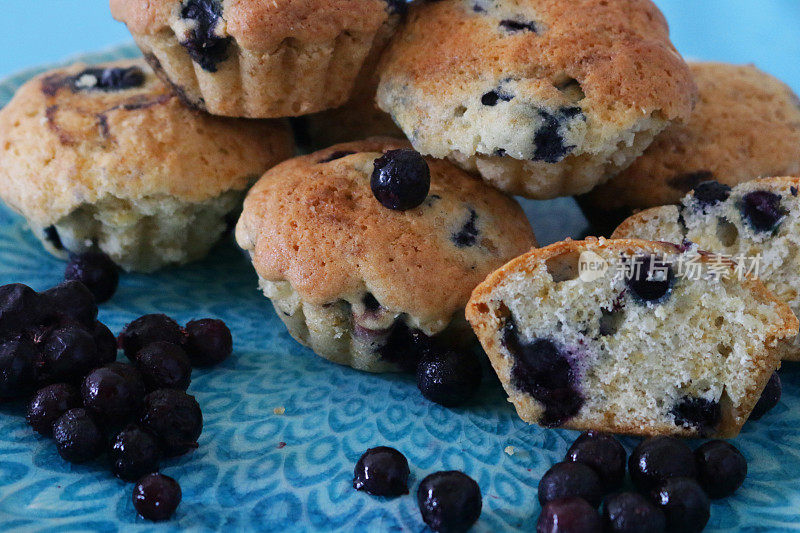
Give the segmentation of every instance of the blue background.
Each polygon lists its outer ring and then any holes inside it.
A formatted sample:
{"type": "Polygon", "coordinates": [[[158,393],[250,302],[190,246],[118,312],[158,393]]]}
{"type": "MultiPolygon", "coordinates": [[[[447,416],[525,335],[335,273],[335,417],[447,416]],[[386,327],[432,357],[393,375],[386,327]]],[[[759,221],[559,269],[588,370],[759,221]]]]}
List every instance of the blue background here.
{"type": "MultiPolygon", "coordinates": [[[[744,63],[752,63],[788,82],[796,91],[800,91],[800,0],[656,0],[671,24],[673,40],[681,53],[692,58],[744,63]]],[[[126,28],[112,19],[109,13],[108,0],[0,0],[4,20],[12,22],[0,34],[0,78],[28,66],[61,60],[82,52],[99,49],[130,40],[126,28]]]]}

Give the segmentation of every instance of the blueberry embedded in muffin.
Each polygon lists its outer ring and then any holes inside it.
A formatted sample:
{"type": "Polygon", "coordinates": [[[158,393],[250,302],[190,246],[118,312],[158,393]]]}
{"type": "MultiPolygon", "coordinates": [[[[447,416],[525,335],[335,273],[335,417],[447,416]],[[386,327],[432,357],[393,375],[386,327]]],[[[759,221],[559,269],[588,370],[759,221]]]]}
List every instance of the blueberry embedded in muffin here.
{"type": "Polygon", "coordinates": [[[733,274],[734,265],[727,259],[665,243],[647,241],[589,239],[585,241],[566,241],[527,253],[494,272],[473,292],[466,313],[519,415],[526,421],[551,426],[645,435],[670,434],[687,436],[736,435],[749,414],[780,359],[780,341],[795,336],[798,322],[789,309],[749,275],[741,279],[733,274]],[[693,262],[707,268],[698,275],[685,266],[693,262]],[[713,268],[730,276],[711,275],[713,268]]]}
{"type": "Polygon", "coordinates": [[[285,162],[268,172],[249,193],[236,232],[237,243],[251,255],[262,289],[293,336],[327,359],[368,371],[416,371],[418,361],[433,349],[444,353],[474,339],[463,317],[463,308],[472,289],[495,268],[533,246],[535,242],[530,226],[516,202],[445,161],[422,157],[405,142],[384,137],[343,144],[285,162]]]}

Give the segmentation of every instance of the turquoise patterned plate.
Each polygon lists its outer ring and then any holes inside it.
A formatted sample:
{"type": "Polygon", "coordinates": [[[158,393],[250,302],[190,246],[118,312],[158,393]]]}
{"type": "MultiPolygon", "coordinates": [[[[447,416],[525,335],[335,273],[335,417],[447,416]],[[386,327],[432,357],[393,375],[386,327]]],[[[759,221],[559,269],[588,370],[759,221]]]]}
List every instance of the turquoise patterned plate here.
{"type": "MultiPolygon", "coordinates": [[[[236,344],[234,357],[217,368],[195,372],[190,390],[203,406],[205,425],[198,451],[167,463],[162,470],[180,481],[184,499],[172,522],[156,526],[137,517],[130,500],[132,486],[113,478],[102,463],[74,467],[60,460],[52,443],[33,434],[25,424],[20,404],[0,405],[0,531],[235,530],[292,530],[423,531],[414,493],[423,476],[441,469],[461,469],[478,481],[483,495],[483,512],[475,531],[533,530],[540,509],[536,496],[537,482],[550,465],[560,460],[577,433],[528,426],[519,420],[495,379],[486,379],[477,399],[464,408],[449,410],[424,400],[410,377],[365,374],[329,363],[292,341],[266,299],[257,292],[255,275],[231,243],[224,243],[202,262],[150,276],[124,275],[118,294],[101,309],[101,319],[116,331],[141,314],[163,311],[182,322],[207,316],[223,318],[231,327],[236,344]],[[412,469],[412,495],[393,499],[373,498],[352,489],[353,466],[363,450],[375,445],[391,445],[406,454],[412,469]]],[[[735,443],[749,460],[750,476],[735,496],[714,504],[708,531],[779,531],[800,529],[800,367],[787,365],[783,370],[784,394],[781,404],[761,421],[748,424],[735,443]]],[[[0,283],[23,282],[41,290],[59,282],[64,265],[45,253],[20,218],[0,206],[0,283]]],[[[552,202],[524,203],[543,243],[580,232],[585,223],[569,199],[552,202]]],[[[0,84],[0,105],[5,104],[19,85],[37,71],[28,71],[0,84]]],[[[136,55],[131,46],[83,58],[92,61],[136,55]]],[[[629,450],[636,440],[624,440],[629,450]]]]}

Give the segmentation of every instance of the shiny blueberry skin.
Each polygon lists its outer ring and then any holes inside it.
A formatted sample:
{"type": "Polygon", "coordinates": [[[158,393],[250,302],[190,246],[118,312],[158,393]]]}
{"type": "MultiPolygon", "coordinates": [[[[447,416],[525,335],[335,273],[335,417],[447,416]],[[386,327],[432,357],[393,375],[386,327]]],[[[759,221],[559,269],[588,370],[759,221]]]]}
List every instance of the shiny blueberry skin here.
{"type": "Polygon", "coordinates": [[[53,436],[56,442],[58,453],[64,460],[75,463],[82,463],[98,457],[102,451],[103,445],[103,436],[98,426],[85,409],[81,408],[74,408],[67,411],[57,419],[53,426],[53,436]]]}
{"type": "Polygon", "coordinates": [[[740,207],[743,219],[749,224],[754,231],[759,232],[771,232],[776,229],[782,220],[785,214],[785,210],[781,207],[781,196],[777,194],[767,191],[754,191],[747,194],[742,198],[740,207]]]}
{"type": "Polygon", "coordinates": [[[600,518],[595,508],[584,499],[577,497],[570,497],[552,501],[543,506],[542,510],[537,522],[537,533],[602,533],[602,524],[600,518]]]}
{"type": "Polygon", "coordinates": [[[157,342],[144,347],[136,356],[136,365],[142,376],[148,391],[167,388],[185,390],[187,389],[191,381],[192,366],[184,350],[179,346],[171,343],[157,342]]]}
{"type": "Polygon", "coordinates": [[[661,260],[647,256],[638,256],[631,259],[631,276],[626,276],[626,282],[635,299],[643,303],[661,303],[668,297],[674,284],[675,278],[674,272],[670,264],[661,260]]]}
{"type": "Polygon", "coordinates": [[[169,519],[174,513],[182,499],[182,492],[180,486],[174,478],[158,473],[150,473],[138,480],[134,488],[132,498],[134,509],[144,518],[151,521],[164,521],[169,519]]]}
{"type": "Polygon", "coordinates": [[[232,40],[230,37],[218,37],[215,31],[218,24],[222,17],[222,6],[220,0],[186,0],[181,11],[181,18],[193,21],[193,28],[188,39],[181,43],[186,49],[191,58],[205,70],[212,73],[218,71],[218,64],[228,59],[228,50],[232,40]]]}
{"type": "Polygon", "coordinates": [[[687,426],[695,429],[702,436],[712,433],[722,420],[722,412],[719,402],[708,400],[704,398],[694,397],[684,397],[672,408],[672,413],[675,419],[675,424],[679,426],[687,426]]]}
{"type": "Polygon", "coordinates": [[[625,476],[627,455],[625,449],[615,437],[609,434],[595,431],[589,431],[582,434],[572,445],[567,452],[565,460],[584,464],[594,469],[600,477],[606,493],[619,489],[622,485],[625,476]]]}
{"type": "Polygon", "coordinates": [[[68,381],[82,376],[98,365],[99,359],[96,345],[93,336],[82,328],[72,325],[68,325],[50,332],[42,344],[42,351],[44,363],[44,370],[49,379],[60,381],[68,381]]]}
{"type": "Polygon", "coordinates": [[[0,399],[9,399],[21,397],[34,390],[39,375],[38,368],[39,355],[32,342],[24,338],[20,338],[3,343],[0,347],[0,399]]]}
{"type": "Polygon", "coordinates": [[[700,485],[695,479],[684,477],[674,477],[666,480],[652,492],[652,498],[654,502],[664,513],[666,520],[667,531],[677,533],[698,533],[702,531],[710,518],[710,500],[700,485]]]}
{"type": "Polygon", "coordinates": [[[173,389],[161,389],[149,393],[145,398],[143,412],[140,421],[141,425],[156,435],[159,439],[162,450],[169,456],[181,455],[198,446],[197,441],[202,431],[203,423],[202,412],[195,398],[182,391],[173,389]]]}
{"type": "Polygon", "coordinates": [[[374,161],[374,170],[371,177],[371,189],[376,199],[387,209],[403,211],[417,207],[425,201],[430,189],[430,170],[428,164],[420,153],[409,149],[389,150],[374,161]]]}
{"type": "Polygon", "coordinates": [[[370,495],[393,497],[408,494],[408,482],[410,471],[407,460],[403,454],[391,447],[380,446],[375,448],[368,449],[359,459],[355,467],[353,485],[356,490],[362,490],[370,495]]]}
{"type": "Polygon", "coordinates": [[[640,443],[632,452],[629,459],[628,465],[631,478],[638,489],[643,492],[649,491],[667,479],[675,477],[687,477],[694,478],[697,474],[693,453],[690,447],[683,441],[673,437],[661,436],[648,439],[640,443]]]}
{"type": "Polygon", "coordinates": [[[206,367],[215,365],[224,361],[232,354],[233,342],[230,330],[222,320],[214,319],[202,319],[189,322],[186,326],[186,338],[184,347],[192,365],[198,367],[206,367]]]}
{"type": "Polygon", "coordinates": [[[458,471],[442,471],[431,474],[422,480],[417,492],[418,505],[424,522],[434,531],[444,533],[454,533],[467,531],[478,519],[482,509],[482,498],[479,486],[474,480],[462,472],[458,471]]]}
{"type": "Polygon", "coordinates": [[[82,403],[78,390],[70,384],[58,383],[46,386],[37,391],[29,403],[26,415],[26,420],[33,430],[44,436],[51,436],[54,422],[70,409],[81,407],[82,403]]]}
{"type": "Polygon", "coordinates": [[[45,313],[41,296],[28,286],[21,284],[0,285],[0,339],[6,338],[27,328],[41,324],[45,313]]]}
{"type": "Polygon", "coordinates": [[[544,505],[551,501],[569,497],[580,497],[587,501],[595,507],[600,505],[604,491],[603,485],[599,476],[595,470],[585,464],[573,462],[562,462],[554,465],[547,471],[541,479],[538,488],[538,497],[540,504],[544,505]]]}
{"type": "Polygon", "coordinates": [[[86,327],[93,326],[97,318],[98,310],[95,298],[87,286],[76,280],[68,280],[42,293],[43,300],[56,311],[62,313],[86,327]]]}
{"type": "Polygon", "coordinates": [[[119,280],[119,270],[116,264],[103,252],[87,252],[82,254],[72,255],[65,269],[65,279],[82,282],[92,293],[97,303],[107,302],[113,296],[117,289],[119,280]]]}
{"type": "Polygon", "coordinates": [[[136,319],[125,327],[119,336],[119,343],[125,354],[133,362],[137,353],[146,346],[152,343],[161,341],[181,345],[184,339],[184,335],[179,325],[171,318],[163,314],[149,314],[136,319]]]}
{"type": "Polygon", "coordinates": [[[94,326],[91,332],[96,345],[99,364],[104,365],[112,362],[116,360],[118,348],[117,345],[117,339],[107,326],[96,320],[94,326]]]}
{"type": "Polygon", "coordinates": [[[722,498],[732,495],[743,483],[747,474],[747,461],[740,451],[732,445],[722,440],[712,440],[705,443],[695,450],[695,457],[697,462],[698,480],[708,496],[715,499],[722,498]]]}
{"type": "Polygon", "coordinates": [[[632,492],[623,492],[607,497],[603,505],[602,517],[605,531],[609,533],[664,533],[666,526],[666,521],[663,512],[640,494],[632,492]]]}
{"type": "Polygon", "coordinates": [[[444,351],[432,350],[420,360],[417,370],[417,386],[425,398],[446,407],[455,407],[463,404],[476,395],[480,385],[482,376],[481,361],[473,351],[444,351]]]}
{"type": "Polygon", "coordinates": [[[86,376],[81,388],[81,394],[84,405],[89,412],[99,420],[117,423],[123,423],[132,419],[140,410],[143,399],[137,383],[133,382],[125,376],[108,367],[104,367],[93,370],[86,376]]]}
{"type": "Polygon", "coordinates": [[[694,189],[694,198],[702,207],[711,206],[720,203],[728,199],[731,191],[731,187],[712,180],[699,183],[694,189]]]}
{"type": "Polygon", "coordinates": [[[161,454],[156,436],[136,425],[129,425],[115,436],[109,452],[112,472],[115,476],[126,481],[134,481],[149,473],[157,472],[161,454]]]}
{"type": "Polygon", "coordinates": [[[758,401],[754,407],[749,417],[750,420],[758,420],[777,405],[781,397],[782,389],[781,379],[776,371],[770,378],[758,401]]]}

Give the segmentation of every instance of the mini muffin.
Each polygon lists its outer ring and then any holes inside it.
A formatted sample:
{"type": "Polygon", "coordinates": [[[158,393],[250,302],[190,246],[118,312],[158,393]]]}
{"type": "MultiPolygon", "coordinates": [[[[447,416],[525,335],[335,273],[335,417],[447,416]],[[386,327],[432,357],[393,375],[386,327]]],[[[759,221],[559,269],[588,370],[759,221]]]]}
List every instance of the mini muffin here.
{"type": "Polygon", "coordinates": [[[356,76],[372,50],[382,49],[405,8],[404,0],[110,0],[113,17],[127,25],[137,43],[154,69],[188,103],[216,115],[262,118],[297,116],[340,106],[350,98],[356,76]]]}
{"type": "Polygon", "coordinates": [[[247,188],[267,169],[292,155],[293,147],[290,133],[284,123],[217,118],[186,108],[140,59],[93,66],[79,64],[40,75],[22,86],[9,104],[0,113],[0,198],[26,218],[34,232],[51,252],[60,256],[99,248],[125,270],[145,271],[202,258],[225,231],[231,216],[235,216],[247,188]]]}
{"type": "MultiPolygon", "coordinates": [[[[676,243],[692,242],[705,249],[730,256],[738,263],[741,270],[755,273],[774,294],[789,304],[795,313],[800,313],[800,200],[798,196],[800,177],[777,177],[754,180],[733,187],[713,181],[703,183],[683,199],[680,206],[671,205],[647,209],[625,220],[614,232],[614,238],[639,238],[659,240],[676,243]]],[[[800,339],[795,338],[792,343],[787,343],[784,359],[800,361],[800,339]]]]}
{"type": "Polygon", "coordinates": [[[731,186],[759,177],[792,175],[800,173],[800,100],[784,83],[752,66],[741,66],[717,63],[692,63],[690,67],[699,90],[699,99],[689,123],[672,125],[625,171],[578,200],[597,231],[606,235],[635,209],[679,203],[682,197],[702,181],[715,180],[731,186]]]}
{"type": "Polygon", "coordinates": [[[460,348],[472,335],[462,312],[472,290],[489,272],[535,245],[534,234],[517,202],[445,161],[424,158],[403,141],[386,138],[375,138],[363,141],[342,144],[282,163],[267,173],[248,194],[236,231],[237,242],[251,257],[262,288],[293,337],[330,361],[373,372],[413,370],[421,353],[430,348],[460,348]],[[429,189],[413,185],[429,183],[429,189]],[[391,178],[388,190],[384,178],[391,178]]]}
{"type": "Polygon", "coordinates": [[[584,193],[629,165],[671,121],[689,118],[696,90],[687,66],[670,43],[665,18],[649,0],[624,1],[590,0],[559,2],[548,0],[445,0],[437,2],[420,2],[411,7],[407,24],[396,34],[382,62],[377,99],[380,107],[390,113],[418,151],[435,157],[451,159],[506,192],[538,199],[584,193]]]}
{"type": "Polygon", "coordinates": [[[636,240],[565,241],[534,250],[502,267],[475,290],[465,311],[521,419],[547,426],[630,434],[734,437],[739,431],[780,362],[779,341],[797,334],[798,322],[791,310],[754,278],[732,276],[733,263],[722,257],[664,243],[636,240]]]}

